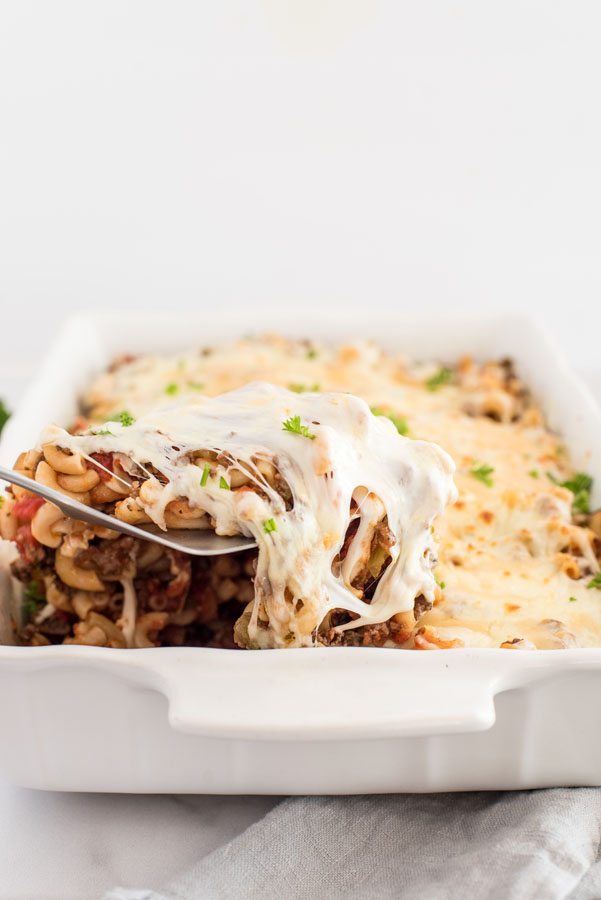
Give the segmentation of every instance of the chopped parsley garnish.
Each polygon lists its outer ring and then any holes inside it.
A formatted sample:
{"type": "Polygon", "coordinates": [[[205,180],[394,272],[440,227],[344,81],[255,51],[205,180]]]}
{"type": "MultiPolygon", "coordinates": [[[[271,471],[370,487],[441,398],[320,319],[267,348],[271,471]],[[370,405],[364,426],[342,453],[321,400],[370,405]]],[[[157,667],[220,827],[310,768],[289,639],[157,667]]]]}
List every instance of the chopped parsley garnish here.
{"type": "Polygon", "coordinates": [[[283,422],[283,430],[298,434],[308,438],[313,441],[317,435],[310,433],[308,425],[301,425],[301,419],[299,414],[295,416],[292,416],[287,420],[283,422]]]}
{"type": "Polygon", "coordinates": [[[574,476],[563,483],[563,487],[568,488],[574,495],[574,499],[572,504],[572,508],[586,514],[590,512],[590,494],[593,482],[593,478],[583,473],[575,473],[574,476]]]}
{"type": "Polygon", "coordinates": [[[33,601],[38,603],[45,601],[45,594],[41,592],[39,582],[31,580],[27,588],[23,592],[26,597],[33,601]]]}
{"type": "Polygon", "coordinates": [[[589,492],[585,491],[580,491],[575,496],[574,500],[572,504],[572,510],[576,510],[581,513],[586,514],[590,513],[589,496],[590,498],[589,492]]]}
{"type": "Polygon", "coordinates": [[[577,598],[572,596],[569,598],[569,602],[576,602],[577,600],[577,598]]]}
{"type": "Polygon", "coordinates": [[[223,476],[220,476],[219,485],[220,488],[226,490],[231,490],[230,486],[224,478],[223,476]]]}
{"type": "Polygon", "coordinates": [[[298,393],[311,392],[321,392],[321,386],[318,382],[310,386],[305,385],[301,383],[288,383],[288,390],[298,393]]]}
{"type": "Polygon", "coordinates": [[[598,572],[594,577],[587,585],[587,589],[598,588],[596,589],[601,589],[601,572],[598,572]]]}
{"type": "Polygon", "coordinates": [[[28,621],[35,615],[38,610],[38,605],[35,600],[27,600],[22,602],[21,607],[22,612],[24,616],[28,621]]]}
{"type": "Polygon", "coordinates": [[[205,388],[205,383],[201,382],[193,381],[188,381],[187,383],[190,388],[201,391],[205,388]]]}
{"type": "Polygon", "coordinates": [[[435,580],[438,585],[441,589],[444,589],[445,588],[445,584],[444,580],[439,580],[435,575],[435,580]]]}
{"type": "Polygon", "coordinates": [[[277,525],[274,519],[270,518],[270,519],[266,520],[264,524],[263,529],[265,533],[275,532],[278,530],[277,525]]]}
{"type": "Polygon", "coordinates": [[[45,601],[45,595],[41,591],[39,582],[32,580],[24,591],[24,596],[28,598],[22,602],[21,609],[24,616],[28,621],[37,613],[41,606],[45,601]]]}
{"type": "Polygon", "coordinates": [[[572,512],[578,512],[586,514],[590,513],[590,494],[593,482],[592,477],[584,473],[576,473],[568,480],[561,482],[550,472],[546,472],[547,476],[551,482],[561,487],[566,488],[572,492],[574,496],[572,504],[572,512]]]}
{"type": "Polygon", "coordinates": [[[210,471],[210,465],[207,463],[205,463],[203,470],[202,476],[200,482],[200,486],[204,487],[207,483],[209,477],[210,471]]]}
{"type": "Polygon", "coordinates": [[[426,388],[431,391],[435,391],[442,386],[449,383],[452,377],[452,370],[446,367],[442,367],[437,373],[425,381],[426,388]]]}
{"type": "Polygon", "coordinates": [[[105,435],[114,436],[114,434],[106,427],[102,429],[97,431],[94,431],[90,432],[94,435],[99,436],[105,435]]]}
{"type": "Polygon", "coordinates": [[[135,419],[128,411],[124,410],[119,414],[118,419],[124,427],[129,427],[134,423],[135,419]]]}
{"type": "Polygon", "coordinates": [[[494,471],[494,467],[482,462],[478,467],[476,460],[474,461],[470,470],[471,475],[482,482],[488,487],[492,487],[494,483],[492,478],[490,477],[494,471]]]}
{"type": "Polygon", "coordinates": [[[593,482],[592,477],[583,473],[575,473],[573,477],[562,484],[574,493],[577,493],[583,490],[590,492],[593,482]]]}
{"type": "Polygon", "coordinates": [[[4,426],[10,417],[11,414],[8,411],[3,401],[0,399],[0,433],[4,426]]]}
{"type": "Polygon", "coordinates": [[[306,354],[307,359],[311,360],[316,358],[318,354],[316,349],[312,348],[309,348],[306,354]]]}
{"type": "Polygon", "coordinates": [[[179,390],[179,386],[175,383],[171,383],[166,386],[165,391],[168,395],[175,395],[179,390]]]}
{"type": "Polygon", "coordinates": [[[0,496],[0,509],[1,509],[4,503],[4,496],[0,496]]]}
{"type": "Polygon", "coordinates": [[[407,421],[405,417],[400,417],[389,411],[386,411],[378,407],[370,407],[371,411],[373,415],[386,417],[392,421],[400,435],[408,435],[409,430],[407,421]]]}
{"type": "Polygon", "coordinates": [[[528,472],[528,473],[531,478],[539,479],[539,474],[538,470],[534,469],[533,469],[528,472]]]}

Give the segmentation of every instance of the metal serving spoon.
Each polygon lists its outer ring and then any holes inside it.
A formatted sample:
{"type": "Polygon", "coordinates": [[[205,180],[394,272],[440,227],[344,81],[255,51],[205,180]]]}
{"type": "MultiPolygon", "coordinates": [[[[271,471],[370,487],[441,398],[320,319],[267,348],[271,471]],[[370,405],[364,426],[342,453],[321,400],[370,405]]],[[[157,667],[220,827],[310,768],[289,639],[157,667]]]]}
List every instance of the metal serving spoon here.
{"type": "Polygon", "coordinates": [[[43,485],[30,478],[8,468],[0,465],[0,479],[21,487],[51,502],[62,510],[69,517],[92,524],[97,525],[144,540],[158,543],[170,548],[199,556],[211,556],[231,553],[256,547],[256,543],[253,539],[242,535],[230,536],[221,536],[210,530],[173,530],[165,532],[155,525],[136,526],[125,522],[73,499],[54,489],[43,485]]]}

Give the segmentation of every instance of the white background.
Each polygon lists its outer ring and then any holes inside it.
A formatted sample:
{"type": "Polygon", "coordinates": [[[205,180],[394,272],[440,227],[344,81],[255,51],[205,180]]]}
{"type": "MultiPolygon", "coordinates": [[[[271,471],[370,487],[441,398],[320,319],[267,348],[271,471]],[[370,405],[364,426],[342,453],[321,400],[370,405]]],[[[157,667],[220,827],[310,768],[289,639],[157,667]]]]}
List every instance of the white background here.
{"type": "MultiPolygon", "coordinates": [[[[286,0],[42,2],[0,2],[0,298],[2,318],[1,393],[14,403],[62,316],[83,308],[177,309],[199,307],[209,316],[229,316],[238,304],[274,302],[302,306],[336,304],[343,316],[366,302],[385,327],[387,307],[478,310],[519,309],[541,316],[591,383],[601,385],[601,103],[600,4],[549,0],[379,2],[375,0],[286,0]]],[[[6,789],[0,821],[0,898],[85,898],[120,880],[154,885],[211,844],[215,817],[234,833],[263,806],[214,802],[42,796],[6,789]]]]}
{"type": "Polygon", "coordinates": [[[221,2],[133,0],[4,2],[0,24],[0,283],[4,335],[34,326],[27,346],[38,351],[62,314],[81,307],[148,308],[201,306],[210,314],[227,315],[224,305],[269,301],[300,304],[369,304],[384,323],[385,305],[466,308],[527,308],[541,314],[585,368],[593,367],[599,347],[601,218],[601,7],[593,0],[484,0],[393,2],[382,0],[227,0],[221,2]]]}

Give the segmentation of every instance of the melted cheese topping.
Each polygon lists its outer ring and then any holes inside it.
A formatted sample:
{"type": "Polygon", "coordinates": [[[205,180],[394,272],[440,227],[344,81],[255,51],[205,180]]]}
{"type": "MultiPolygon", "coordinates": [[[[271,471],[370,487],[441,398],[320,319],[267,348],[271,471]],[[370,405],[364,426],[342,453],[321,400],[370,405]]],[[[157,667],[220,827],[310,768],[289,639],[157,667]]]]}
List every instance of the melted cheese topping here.
{"type": "MultiPolygon", "coordinates": [[[[113,421],[101,433],[75,436],[53,426],[40,439],[88,456],[94,452],[120,453],[120,461],[133,476],[150,465],[169,480],[165,487],[153,474],[140,493],[140,502],[151,519],[164,528],[166,505],[180,497],[211,516],[218,534],[246,533],[256,540],[259,550],[254,611],[247,628],[254,646],[300,646],[313,643],[312,634],[329,610],[340,607],[358,615],[352,626],[384,622],[397,613],[411,611],[419,594],[432,603],[436,588],[431,565],[435,557],[432,522],[456,496],[452,478],[454,467],[449,456],[433,443],[401,437],[389,418],[373,415],[364,401],[349,394],[296,393],[265,383],[254,383],[212,399],[197,394],[148,413],[128,427],[113,421]],[[374,529],[384,516],[395,541],[390,548],[391,562],[381,577],[370,603],[362,601],[350,581],[360,555],[370,550],[374,529]],[[291,510],[277,490],[260,473],[257,460],[270,460],[292,494],[291,510]],[[202,484],[198,450],[227,457],[202,484]],[[227,489],[232,465],[250,475],[258,490],[227,489]],[[354,517],[360,522],[342,565],[334,565],[354,517]],[[282,426],[292,417],[300,417],[299,434],[282,426]],[[269,629],[261,628],[261,611],[266,611],[269,629]]],[[[131,641],[125,625],[131,621],[124,607],[124,634],[131,641]]]]}
{"type": "Polygon", "coordinates": [[[206,351],[172,356],[141,356],[121,363],[95,380],[84,397],[84,407],[93,421],[102,421],[124,408],[139,416],[175,389],[179,395],[201,392],[211,396],[258,379],[289,386],[353,392],[372,406],[406,419],[410,435],[438,443],[451,455],[457,466],[458,501],[437,518],[435,528],[440,541],[437,578],[444,587],[438,595],[433,609],[420,620],[413,639],[404,646],[495,646],[514,641],[516,647],[601,646],[601,592],[587,587],[599,566],[592,549],[592,532],[573,523],[571,511],[572,493],[550,482],[547,473],[564,482],[572,473],[569,456],[559,439],[547,429],[539,412],[528,407],[518,383],[508,380],[502,365],[479,365],[461,360],[450,382],[430,391],[425,383],[439,371],[439,363],[413,363],[400,354],[387,354],[373,344],[358,342],[338,348],[292,341],[277,337],[236,341],[206,351]],[[471,473],[484,462],[494,470],[486,484],[471,473]]]}

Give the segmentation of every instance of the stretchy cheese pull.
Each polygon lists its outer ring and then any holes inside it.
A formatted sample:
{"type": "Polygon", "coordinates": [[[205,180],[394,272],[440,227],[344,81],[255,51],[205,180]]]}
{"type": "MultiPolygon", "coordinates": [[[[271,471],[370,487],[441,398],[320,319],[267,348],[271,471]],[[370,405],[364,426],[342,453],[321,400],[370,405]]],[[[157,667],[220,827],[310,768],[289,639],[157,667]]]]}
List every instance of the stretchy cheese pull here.
{"type": "Polygon", "coordinates": [[[254,602],[245,623],[244,642],[251,647],[307,646],[315,642],[315,632],[329,611],[343,608],[356,616],[350,627],[387,621],[395,614],[411,610],[418,595],[431,604],[436,587],[431,568],[436,555],[431,523],[456,496],[453,478],[454,465],[449,456],[434,443],[402,437],[388,418],[373,415],[364,401],[346,393],[296,393],[265,383],[254,383],[214,398],[192,396],[150,412],[129,426],[111,421],[94,433],[74,436],[55,426],[46,429],[40,440],[88,458],[93,453],[114,455],[126,482],[143,481],[135,497],[116,504],[117,514],[133,514],[132,506],[165,529],[172,521],[200,523],[205,513],[217,533],[253,535],[259,547],[254,602]],[[366,597],[367,584],[376,580],[377,588],[366,597]]]}

